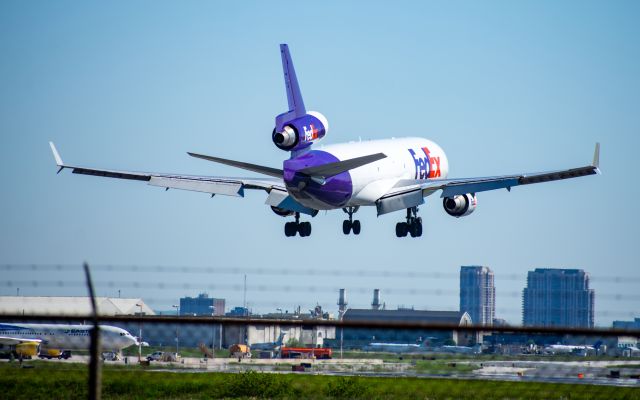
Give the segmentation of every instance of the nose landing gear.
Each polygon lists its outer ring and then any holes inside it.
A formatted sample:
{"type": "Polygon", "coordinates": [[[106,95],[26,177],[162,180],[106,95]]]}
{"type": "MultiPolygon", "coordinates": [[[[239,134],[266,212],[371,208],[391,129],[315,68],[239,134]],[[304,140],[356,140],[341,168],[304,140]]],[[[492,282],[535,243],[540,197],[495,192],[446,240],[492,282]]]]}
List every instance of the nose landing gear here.
{"type": "Polygon", "coordinates": [[[422,236],[423,229],[422,224],[422,219],[417,216],[418,209],[417,207],[407,208],[406,222],[400,222],[396,224],[396,237],[406,237],[408,233],[413,237],[418,237],[422,236]]]}
{"type": "Polygon", "coordinates": [[[312,230],[310,222],[300,222],[300,213],[296,211],[295,216],[295,222],[289,222],[285,223],[284,230],[286,237],[290,237],[295,236],[298,232],[301,237],[305,237],[310,236],[312,230]]]}
{"type": "Polygon", "coordinates": [[[354,235],[359,235],[361,228],[361,224],[359,220],[353,220],[353,216],[358,210],[360,206],[351,206],[343,208],[343,211],[349,215],[349,219],[343,221],[343,234],[348,235],[352,230],[354,235]]]}

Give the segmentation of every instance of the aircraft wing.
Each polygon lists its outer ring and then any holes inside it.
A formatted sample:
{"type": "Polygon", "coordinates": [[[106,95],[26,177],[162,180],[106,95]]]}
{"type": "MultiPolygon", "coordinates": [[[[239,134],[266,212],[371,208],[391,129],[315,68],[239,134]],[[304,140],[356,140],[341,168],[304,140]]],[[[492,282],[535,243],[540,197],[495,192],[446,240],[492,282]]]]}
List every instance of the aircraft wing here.
{"type": "Polygon", "coordinates": [[[39,339],[14,338],[12,337],[0,336],[0,344],[7,345],[14,345],[22,343],[40,343],[43,341],[39,339]]]}
{"type": "Polygon", "coordinates": [[[390,190],[376,202],[379,215],[422,204],[422,198],[430,195],[437,191],[442,190],[441,197],[451,197],[468,193],[475,193],[499,189],[506,189],[510,191],[512,187],[517,186],[568,179],[590,175],[599,174],[599,162],[600,144],[596,143],[592,165],[562,170],[486,177],[450,179],[406,180],[401,180],[390,190]]]}
{"type": "Polygon", "coordinates": [[[183,175],[147,172],[135,172],[81,167],[64,164],[54,144],[50,141],[50,146],[54,156],[56,163],[59,168],[58,173],[64,169],[71,169],[73,173],[78,174],[97,176],[140,181],[144,181],[153,186],[176,189],[208,193],[212,195],[216,194],[239,197],[244,197],[244,189],[251,189],[264,190],[269,193],[274,189],[287,192],[282,178],[239,178],[183,175]]]}

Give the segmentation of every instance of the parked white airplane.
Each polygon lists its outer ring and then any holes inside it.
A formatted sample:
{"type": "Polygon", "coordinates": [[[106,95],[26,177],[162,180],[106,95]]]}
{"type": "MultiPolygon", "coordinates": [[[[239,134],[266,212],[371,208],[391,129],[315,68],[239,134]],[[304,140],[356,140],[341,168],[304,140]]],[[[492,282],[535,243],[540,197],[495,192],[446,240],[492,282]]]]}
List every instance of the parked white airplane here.
{"type": "Polygon", "coordinates": [[[554,344],[548,346],[543,349],[543,353],[548,354],[566,354],[573,353],[579,351],[589,352],[590,351],[595,351],[595,347],[587,345],[570,345],[554,344]]]}
{"type": "Polygon", "coordinates": [[[448,179],[449,163],[443,149],[432,141],[418,137],[337,144],[315,149],[311,149],[329,130],[328,121],[321,113],[306,110],[287,44],[280,45],[289,111],[276,116],[272,139],[277,148],[290,152],[290,158],[284,161],[281,169],[193,153],[187,153],[195,157],[263,174],[271,178],[237,178],[122,171],[82,167],[65,164],[54,146],[50,143],[59,171],[68,167],[73,173],[131,180],[145,181],[154,186],[225,195],[243,197],[245,189],[265,190],[268,194],[266,202],[276,214],[284,217],[295,216],[295,221],[285,223],[285,236],[310,236],[311,222],[300,222],[300,214],[316,215],[319,210],[343,209],[349,216],[343,223],[343,233],[359,235],[362,223],[352,218],[361,206],[375,206],[379,215],[406,209],[406,220],[396,224],[396,237],[422,236],[422,221],[418,214],[418,206],[424,203],[424,198],[440,190],[445,212],[454,217],[468,216],[477,208],[477,192],[499,189],[510,189],[515,186],[579,177],[598,173],[599,144],[596,144],[593,164],[581,167],[540,173],[526,173],[489,177],[448,179]]]}
{"type": "Polygon", "coordinates": [[[362,348],[365,351],[387,352],[396,353],[405,353],[424,352],[428,349],[424,346],[419,344],[403,343],[390,343],[379,342],[375,343],[370,343],[362,348]]]}
{"type": "MultiPolygon", "coordinates": [[[[9,324],[0,324],[0,350],[6,346],[8,350],[14,349],[18,350],[24,349],[25,353],[32,353],[41,350],[52,349],[69,350],[90,349],[90,330],[94,327],[90,325],[42,324],[31,324],[11,323],[9,324]]],[[[112,351],[118,353],[123,349],[137,343],[136,339],[125,330],[114,326],[100,325],[100,341],[103,352],[112,351]]]]}

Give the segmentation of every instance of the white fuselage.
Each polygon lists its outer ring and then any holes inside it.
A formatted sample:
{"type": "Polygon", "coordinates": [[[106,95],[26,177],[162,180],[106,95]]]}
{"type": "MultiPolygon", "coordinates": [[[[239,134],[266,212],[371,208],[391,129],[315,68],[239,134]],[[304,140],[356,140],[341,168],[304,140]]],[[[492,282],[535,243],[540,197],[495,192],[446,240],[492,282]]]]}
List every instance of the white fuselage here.
{"type": "MultiPolygon", "coordinates": [[[[36,324],[30,324],[10,323],[8,324],[0,324],[0,336],[4,336],[26,340],[33,339],[41,339],[41,348],[48,349],[77,350],[90,348],[90,332],[92,325],[36,324]]],[[[137,343],[136,339],[125,330],[114,326],[100,325],[100,342],[103,350],[118,351],[137,343]]]]}
{"type": "Polygon", "coordinates": [[[442,179],[447,177],[449,172],[448,158],[442,148],[434,142],[423,138],[411,137],[344,143],[318,147],[318,150],[328,152],[340,160],[344,160],[376,153],[384,153],[386,158],[354,169],[349,171],[352,184],[352,194],[346,206],[370,206],[402,180],[425,179],[442,179]],[[425,154],[424,149],[428,149],[429,157],[425,154]]]}

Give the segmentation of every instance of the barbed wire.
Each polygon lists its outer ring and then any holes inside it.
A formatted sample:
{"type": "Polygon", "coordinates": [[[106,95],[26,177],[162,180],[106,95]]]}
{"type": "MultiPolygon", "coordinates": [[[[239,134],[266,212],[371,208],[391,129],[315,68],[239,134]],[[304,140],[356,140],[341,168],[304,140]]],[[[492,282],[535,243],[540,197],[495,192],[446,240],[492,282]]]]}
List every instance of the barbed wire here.
{"type": "MultiPolygon", "coordinates": [[[[166,282],[150,282],[102,280],[97,279],[94,284],[98,287],[135,289],[156,289],[209,290],[244,291],[244,286],[240,284],[214,284],[166,282]]],[[[307,293],[338,292],[339,289],[347,287],[351,293],[365,294],[371,292],[371,287],[356,287],[341,285],[328,286],[320,285],[310,285],[288,284],[281,285],[253,283],[247,286],[248,290],[259,292],[292,292],[307,293]]],[[[84,287],[87,285],[83,281],[63,280],[34,280],[8,280],[0,283],[0,287],[4,286],[8,288],[21,287],[43,288],[84,287]]],[[[440,296],[447,295],[456,296],[460,293],[456,289],[428,288],[387,288],[383,290],[388,294],[421,295],[433,295],[440,296]]],[[[619,301],[640,301],[640,294],[600,293],[596,296],[600,299],[609,299],[619,301]]],[[[501,291],[500,295],[504,297],[522,298],[522,291],[501,291]]],[[[551,294],[555,291],[547,291],[551,294]]]]}
{"type": "MultiPolygon", "coordinates": [[[[420,271],[380,270],[389,266],[379,266],[380,269],[373,267],[369,269],[352,269],[336,268],[330,269],[266,267],[243,267],[221,266],[210,267],[192,266],[166,266],[122,265],[98,264],[92,266],[92,270],[108,272],[135,272],[158,273],[195,274],[233,274],[305,276],[350,277],[387,278],[404,278],[413,279],[417,278],[440,279],[459,279],[459,272],[420,271]]],[[[0,264],[0,270],[11,271],[80,271],[80,266],[73,264],[0,264]]],[[[590,281],[597,282],[620,283],[640,283],[640,276],[609,276],[588,274],[590,281]]],[[[494,279],[520,281],[526,282],[526,274],[499,274],[494,279]]]]}

